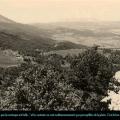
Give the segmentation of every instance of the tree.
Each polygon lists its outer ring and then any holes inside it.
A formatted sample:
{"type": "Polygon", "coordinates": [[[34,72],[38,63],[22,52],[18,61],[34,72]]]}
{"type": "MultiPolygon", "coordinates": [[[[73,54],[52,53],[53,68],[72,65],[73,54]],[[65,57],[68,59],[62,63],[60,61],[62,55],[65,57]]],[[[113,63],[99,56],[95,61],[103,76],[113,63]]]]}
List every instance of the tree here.
{"type": "Polygon", "coordinates": [[[72,78],[72,80],[73,86],[77,87],[79,89],[91,91],[95,91],[101,94],[104,94],[105,92],[108,88],[109,82],[112,76],[113,76],[112,71],[112,64],[108,59],[107,57],[103,56],[103,55],[98,53],[96,49],[90,49],[92,50],[87,50],[87,51],[81,54],[77,60],[73,60],[72,64],[71,65],[71,69],[73,69],[73,73],[75,77],[76,79],[77,77],[75,84],[74,82],[74,78],[72,78]]]}

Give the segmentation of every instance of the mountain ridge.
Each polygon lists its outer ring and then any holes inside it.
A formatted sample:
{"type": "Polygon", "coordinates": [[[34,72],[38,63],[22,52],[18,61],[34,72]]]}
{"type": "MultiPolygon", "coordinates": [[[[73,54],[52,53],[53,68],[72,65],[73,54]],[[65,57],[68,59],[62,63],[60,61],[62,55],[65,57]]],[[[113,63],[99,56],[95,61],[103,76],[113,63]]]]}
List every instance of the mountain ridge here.
{"type": "Polygon", "coordinates": [[[14,23],[16,22],[8,18],[3,16],[3,15],[0,14],[0,23],[14,23]]]}

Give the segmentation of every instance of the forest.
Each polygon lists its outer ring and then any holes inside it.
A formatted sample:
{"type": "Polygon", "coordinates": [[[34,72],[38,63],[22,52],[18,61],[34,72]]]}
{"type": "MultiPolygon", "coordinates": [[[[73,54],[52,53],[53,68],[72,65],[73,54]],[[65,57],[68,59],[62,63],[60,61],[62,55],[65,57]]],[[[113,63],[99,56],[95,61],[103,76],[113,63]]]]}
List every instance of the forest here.
{"type": "Polygon", "coordinates": [[[36,111],[46,110],[65,111],[86,111],[90,110],[95,111],[100,111],[109,110],[108,105],[109,101],[106,103],[101,101],[107,94],[107,89],[113,89],[113,86],[109,84],[113,82],[113,76],[116,71],[120,69],[119,63],[120,53],[119,51],[103,50],[103,54],[99,53],[97,47],[92,47],[94,48],[90,48],[83,52],[73,56],[69,55],[64,56],[56,54],[47,54],[49,55],[44,54],[44,51],[32,51],[29,57],[23,54],[24,62],[19,65],[15,67],[4,68],[0,68],[0,102],[1,100],[0,107],[1,111],[7,110],[11,110],[36,111]]]}

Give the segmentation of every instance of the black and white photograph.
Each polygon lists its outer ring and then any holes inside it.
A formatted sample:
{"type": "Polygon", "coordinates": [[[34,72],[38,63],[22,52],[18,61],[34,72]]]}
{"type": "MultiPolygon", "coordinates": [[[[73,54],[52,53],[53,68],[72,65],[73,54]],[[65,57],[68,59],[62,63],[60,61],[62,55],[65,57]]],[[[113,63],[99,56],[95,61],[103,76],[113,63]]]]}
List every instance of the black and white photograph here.
{"type": "Polygon", "coordinates": [[[120,0],[0,0],[0,111],[74,111],[119,111],[120,109],[120,12],[120,0]]]}

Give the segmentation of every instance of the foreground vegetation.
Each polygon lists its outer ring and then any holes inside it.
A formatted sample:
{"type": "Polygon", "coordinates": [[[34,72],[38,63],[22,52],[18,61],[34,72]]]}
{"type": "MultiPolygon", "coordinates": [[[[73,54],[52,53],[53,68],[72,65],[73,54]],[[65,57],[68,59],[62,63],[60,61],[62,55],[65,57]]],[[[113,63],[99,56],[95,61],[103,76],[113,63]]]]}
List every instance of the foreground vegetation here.
{"type": "Polygon", "coordinates": [[[95,110],[93,111],[102,110],[108,110],[108,103],[102,103],[101,101],[107,94],[108,87],[114,72],[113,70],[114,66],[112,65],[117,62],[112,60],[113,56],[106,57],[102,54],[98,53],[96,48],[92,48],[83,52],[78,55],[71,56],[69,55],[63,56],[55,54],[44,55],[40,51],[36,51],[32,53],[31,57],[24,57],[24,63],[23,63],[17,67],[12,67],[7,69],[1,68],[0,71],[0,100],[1,101],[0,110],[58,110],[56,111],[65,110],[95,110]]]}

